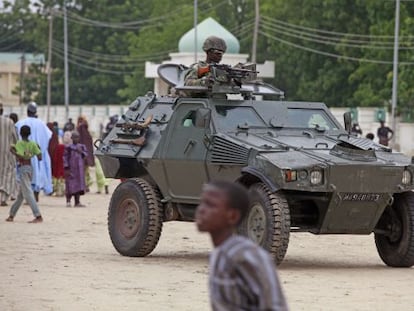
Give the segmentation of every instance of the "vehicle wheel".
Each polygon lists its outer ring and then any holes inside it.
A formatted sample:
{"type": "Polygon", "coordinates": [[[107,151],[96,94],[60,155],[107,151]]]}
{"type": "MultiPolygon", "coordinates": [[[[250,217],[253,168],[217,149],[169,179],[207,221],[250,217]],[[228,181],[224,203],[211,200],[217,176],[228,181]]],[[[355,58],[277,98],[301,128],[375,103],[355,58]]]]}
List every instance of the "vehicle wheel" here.
{"type": "Polygon", "coordinates": [[[375,241],[378,252],[381,258],[386,265],[394,267],[410,267],[414,265],[414,192],[406,192],[404,193],[394,195],[394,201],[393,205],[385,210],[378,223],[377,228],[382,231],[388,232],[387,234],[383,234],[383,232],[375,234],[375,241]]]}
{"type": "Polygon", "coordinates": [[[262,183],[256,183],[250,187],[249,192],[251,203],[250,210],[242,222],[239,228],[239,233],[248,237],[254,241],[265,249],[270,252],[275,261],[278,265],[282,262],[286,253],[288,247],[290,232],[290,213],[288,204],[285,196],[281,193],[272,193],[266,185],[262,183]]]}
{"type": "Polygon", "coordinates": [[[159,192],[145,180],[137,178],[138,179],[130,179],[118,185],[113,194],[110,202],[108,214],[108,228],[110,237],[113,245],[118,252],[124,256],[141,257],[145,256],[151,253],[158,243],[162,228],[162,211],[159,192]]]}

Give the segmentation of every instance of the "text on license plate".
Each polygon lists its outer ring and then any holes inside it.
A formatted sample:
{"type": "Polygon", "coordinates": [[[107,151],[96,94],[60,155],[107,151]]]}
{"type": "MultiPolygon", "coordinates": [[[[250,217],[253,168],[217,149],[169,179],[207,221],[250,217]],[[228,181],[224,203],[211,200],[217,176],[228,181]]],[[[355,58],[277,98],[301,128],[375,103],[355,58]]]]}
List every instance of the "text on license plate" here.
{"type": "Polygon", "coordinates": [[[380,194],[370,193],[343,193],[342,196],[342,200],[345,201],[369,201],[374,202],[378,201],[381,197],[381,195],[380,194]]]}

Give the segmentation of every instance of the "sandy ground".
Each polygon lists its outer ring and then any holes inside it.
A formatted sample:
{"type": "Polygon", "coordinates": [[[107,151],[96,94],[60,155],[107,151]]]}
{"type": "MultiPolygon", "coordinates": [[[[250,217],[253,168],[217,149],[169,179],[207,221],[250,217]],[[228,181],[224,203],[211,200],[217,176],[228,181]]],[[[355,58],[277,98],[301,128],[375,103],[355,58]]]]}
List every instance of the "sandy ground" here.
{"type": "MultiPolygon", "coordinates": [[[[120,256],[111,245],[106,226],[107,208],[110,196],[91,193],[81,197],[87,208],[66,208],[63,198],[41,196],[40,207],[45,220],[42,224],[26,224],[32,217],[29,206],[22,206],[13,224],[4,222],[8,214],[8,207],[1,207],[0,236],[0,310],[193,310],[209,310],[207,283],[207,271],[208,257],[211,246],[208,236],[197,232],[193,223],[165,223],[159,245],[152,254],[145,258],[131,258],[120,256]]],[[[278,270],[291,310],[414,310],[414,269],[398,269],[386,267],[377,255],[372,236],[315,236],[308,234],[292,234],[287,257],[278,270]]]]}

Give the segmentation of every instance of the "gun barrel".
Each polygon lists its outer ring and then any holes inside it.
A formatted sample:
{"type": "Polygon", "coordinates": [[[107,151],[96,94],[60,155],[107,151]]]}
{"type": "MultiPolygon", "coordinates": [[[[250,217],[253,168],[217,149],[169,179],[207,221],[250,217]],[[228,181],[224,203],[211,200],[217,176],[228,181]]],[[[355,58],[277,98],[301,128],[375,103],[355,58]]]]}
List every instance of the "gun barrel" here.
{"type": "Polygon", "coordinates": [[[210,66],[214,67],[221,70],[223,70],[229,72],[227,73],[236,72],[254,73],[259,73],[258,71],[244,68],[233,67],[229,65],[223,64],[211,64],[210,66]]]}
{"type": "Polygon", "coordinates": [[[121,124],[116,124],[115,127],[116,127],[128,130],[131,129],[138,129],[138,130],[146,128],[140,123],[123,123],[121,124]]]}

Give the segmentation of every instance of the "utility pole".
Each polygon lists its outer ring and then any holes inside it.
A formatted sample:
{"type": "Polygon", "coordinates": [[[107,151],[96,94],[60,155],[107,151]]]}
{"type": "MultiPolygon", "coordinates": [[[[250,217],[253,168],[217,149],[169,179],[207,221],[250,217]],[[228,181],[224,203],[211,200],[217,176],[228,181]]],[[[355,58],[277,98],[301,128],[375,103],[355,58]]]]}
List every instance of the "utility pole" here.
{"type": "Polygon", "coordinates": [[[23,53],[20,59],[20,84],[19,101],[19,105],[22,105],[23,101],[25,85],[24,83],[25,65],[25,54],[23,53]]]}
{"type": "Polygon", "coordinates": [[[52,50],[53,30],[53,9],[50,10],[49,23],[49,30],[48,55],[47,76],[47,120],[49,123],[50,119],[50,115],[51,95],[51,83],[52,63],[52,50]]]}
{"type": "Polygon", "coordinates": [[[260,17],[260,11],[259,0],[255,0],[255,20],[253,33],[252,48],[251,61],[252,63],[256,63],[257,45],[258,33],[260,17]]]}
{"type": "Polygon", "coordinates": [[[394,43],[393,67],[393,73],[392,96],[392,130],[396,133],[396,111],[397,101],[398,95],[397,97],[398,79],[398,62],[399,40],[399,34],[400,12],[400,0],[396,0],[395,22],[394,43]]]}
{"type": "Polygon", "coordinates": [[[67,18],[66,1],[64,1],[64,54],[64,100],[65,104],[66,120],[68,120],[69,116],[69,75],[68,70],[69,72],[68,61],[68,43],[67,22],[67,18]]]}
{"type": "Polygon", "coordinates": [[[198,62],[197,61],[198,51],[198,46],[197,48],[198,42],[197,34],[198,14],[198,4],[197,0],[194,0],[194,63],[198,62]]]}

